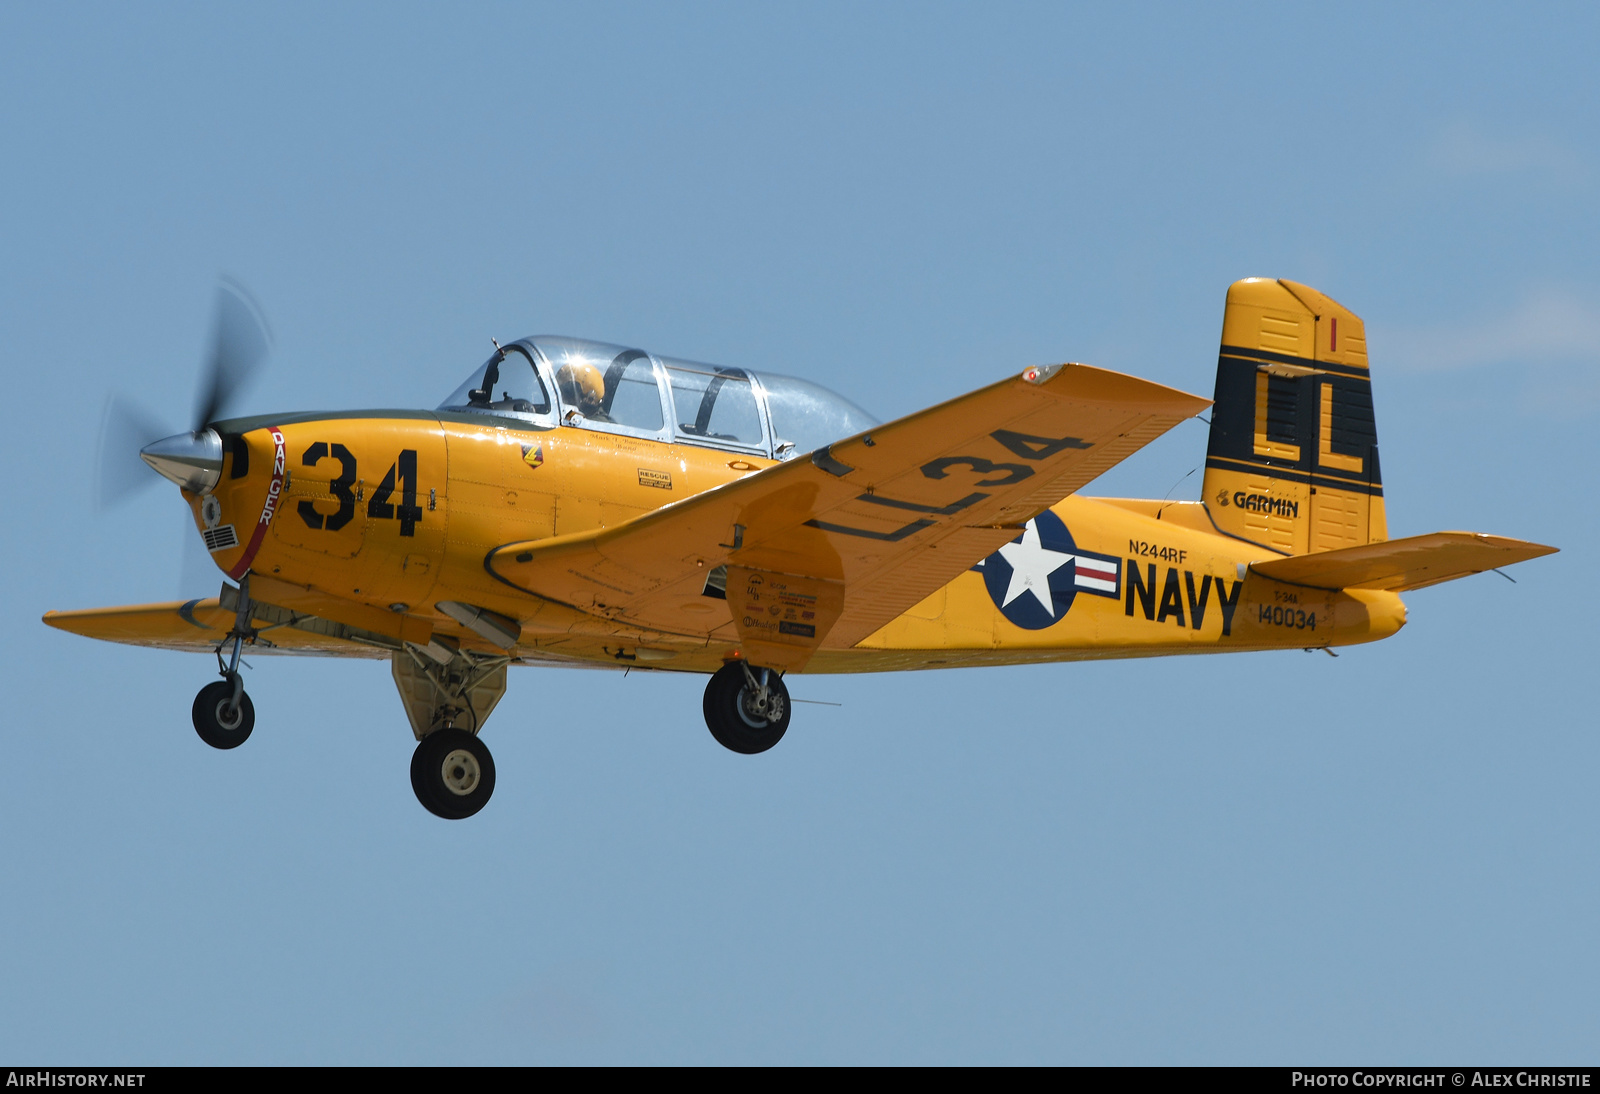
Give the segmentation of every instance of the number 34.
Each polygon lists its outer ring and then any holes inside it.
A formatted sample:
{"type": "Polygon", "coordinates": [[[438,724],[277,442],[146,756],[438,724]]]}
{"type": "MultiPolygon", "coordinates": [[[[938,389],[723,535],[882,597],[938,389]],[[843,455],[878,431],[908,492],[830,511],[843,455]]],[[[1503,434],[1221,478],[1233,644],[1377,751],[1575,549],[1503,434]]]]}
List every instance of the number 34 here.
{"type": "MultiPolygon", "coordinates": [[[[354,516],[357,499],[352,489],[358,477],[357,460],[343,444],[318,441],[310,445],[303,454],[301,462],[305,467],[314,467],[323,459],[334,459],[340,463],[340,474],[329,483],[330,495],[339,502],[339,509],[331,515],[319,514],[311,500],[300,500],[297,511],[309,528],[336,531],[344,527],[354,516]]],[[[367,503],[367,516],[372,519],[399,519],[401,536],[415,536],[415,526],[422,520],[422,509],[417,503],[417,452],[407,448],[401,452],[367,503]],[[392,500],[397,485],[401,492],[400,505],[395,505],[392,500]]]]}

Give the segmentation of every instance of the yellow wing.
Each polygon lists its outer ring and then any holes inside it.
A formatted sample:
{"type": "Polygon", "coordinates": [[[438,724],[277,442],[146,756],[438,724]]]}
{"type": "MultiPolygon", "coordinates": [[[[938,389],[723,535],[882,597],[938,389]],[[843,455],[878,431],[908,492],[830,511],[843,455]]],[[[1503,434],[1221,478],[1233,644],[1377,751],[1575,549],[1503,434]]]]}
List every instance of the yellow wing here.
{"type": "MultiPolygon", "coordinates": [[[[132,645],[193,652],[212,652],[226,638],[235,621],[235,612],[214,597],[187,601],[70,611],[51,611],[42,616],[45,624],[74,634],[132,645]]],[[[252,625],[262,632],[248,648],[249,655],[268,653],[386,658],[400,643],[378,634],[264,604],[254,604],[252,625]]]]}
{"type": "Polygon", "coordinates": [[[751,659],[754,644],[774,667],[799,667],[817,647],[849,648],[1018,535],[1021,524],[1209,404],[1205,399],[1136,378],[1082,364],[1041,367],[888,424],[607,530],[504,545],[485,559],[489,572],[516,589],[624,623],[673,633],[706,636],[729,622],[726,611],[706,612],[722,572],[734,626],[751,659]]]}
{"type": "Polygon", "coordinates": [[[1398,592],[1416,589],[1557,552],[1555,548],[1516,539],[1469,532],[1447,531],[1256,563],[1250,568],[1273,579],[1329,590],[1374,589],[1398,592]]]}

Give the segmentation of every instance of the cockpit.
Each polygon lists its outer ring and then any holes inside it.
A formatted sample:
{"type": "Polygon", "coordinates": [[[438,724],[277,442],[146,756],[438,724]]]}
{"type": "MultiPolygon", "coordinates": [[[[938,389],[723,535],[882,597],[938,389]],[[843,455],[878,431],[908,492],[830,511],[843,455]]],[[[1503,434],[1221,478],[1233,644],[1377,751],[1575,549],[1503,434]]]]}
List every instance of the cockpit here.
{"type": "Polygon", "coordinates": [[[560,424],[608,433],[705,446],[787,460],[880,424],[857,405],[816,384],[792,377],[656,356],[641,350],[566,337],[538,336],[502,346],[438,408],[442,411],[500,416],[528,426],[547,428],[560,424]]]}

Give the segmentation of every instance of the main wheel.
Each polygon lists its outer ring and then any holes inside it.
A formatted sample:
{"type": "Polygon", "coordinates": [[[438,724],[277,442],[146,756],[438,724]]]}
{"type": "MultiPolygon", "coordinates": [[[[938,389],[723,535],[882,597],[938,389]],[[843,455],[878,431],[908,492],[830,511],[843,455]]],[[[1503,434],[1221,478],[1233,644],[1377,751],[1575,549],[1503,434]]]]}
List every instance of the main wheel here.
{"type": "Polygon", "coordinates": [[[445,728],[431,733],[418,744],[411,761],[411,776],[413,788],[420,803],[432,813],[446,819],[463,819],[480,811],[492,796],[495,780],[495,767],[489,750],[477,737],[461,729],[445,728]]]}
{"type": "Polygon", "coordinates": [[[220,680],[204,686],[197,695],[192,706],[192,719],[195,730],[204,742],[217,749],[232,749],[243,743],[252,733],[254,721],[253,704],[247,694],[241,690],[237,708],[230,711],[233,693],[233,684],[227,680],[220,680]]]}
{"type": "Polygon", "coordinates": [[[750,671],[758,685],[765,685],[767,695],[763,698],[758,687],[752,687],[742,662],[730,662],[712,676],[705,691],[703,707],[706,722],[714,738],[726,748],[741,754],[756,754],[772,748],[782,738],[789,724],[791,705],[786,686],[777,671],[751,666],[750,671]]]}

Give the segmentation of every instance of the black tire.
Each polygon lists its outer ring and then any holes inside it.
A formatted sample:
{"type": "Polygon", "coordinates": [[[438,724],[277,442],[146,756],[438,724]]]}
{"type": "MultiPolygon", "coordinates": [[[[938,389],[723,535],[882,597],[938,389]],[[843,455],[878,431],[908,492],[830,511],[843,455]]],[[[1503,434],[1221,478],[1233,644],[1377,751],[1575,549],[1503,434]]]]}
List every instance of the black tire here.
{"type": "Polygon", "coordinates": [[[477,737],[461,729],[447,728],[432,732],[419,743],[413,755],[411,766],[412,785],[419,802],[434,815],[447,819],[464,819],[480,811],[492,796],[495,782],[495,766],[489,750],[477,737]]]}
{"type": "Polygon", "coordinates": [[[737,753],[749,755],[761,753],[776,745],[788,728],[792,706],[786,686],[776,671],[752,666],[751,671],[760,680],[765,673],[769,696],[767,710],[755,710],[756,690],[750,687],[742,662],[730,662],[712,676],[706,687],[703,706],[706,723],[714,738],[725,747],[737,753]]]}
{"type": "Polygon", "coordinates": [[[237,710],[231,719],[228,710],[233,694],[233,684],[226,680],[218,680],[202,688],[195,698],[192,708],[192,720],[196,732],[205,743],[215,748],[225,750],[238,747],[251,735],[254,722],[253,704],[248,695],[241,691],[237,710]]]}

